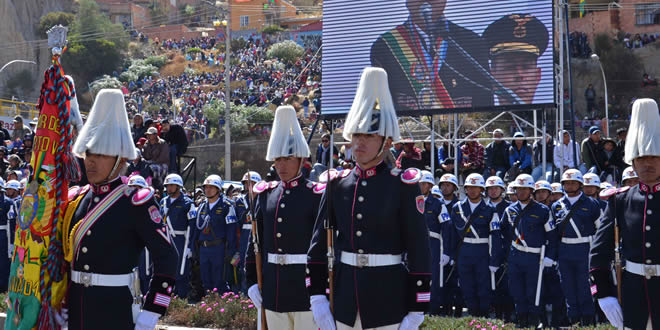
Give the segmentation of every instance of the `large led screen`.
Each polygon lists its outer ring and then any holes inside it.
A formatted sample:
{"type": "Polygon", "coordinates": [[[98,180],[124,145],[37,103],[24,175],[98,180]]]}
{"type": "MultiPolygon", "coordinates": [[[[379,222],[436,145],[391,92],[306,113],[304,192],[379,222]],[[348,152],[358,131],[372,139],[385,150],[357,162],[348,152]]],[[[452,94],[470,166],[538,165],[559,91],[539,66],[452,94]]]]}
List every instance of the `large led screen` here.
{"type": "Polygon", "coordinates": [[[362,69],[367,66],[383,67],[388,73],[389,87],[398,114],[437,114],[476,111],[500,111],[506,109],[538,109],[554,104],[553,51],[553,8],[551,0],[506,0],[496,1],[474,0],[380,0],[331,0],[324,2],[323,12],[322,107],[321,111],[324,116],[344,114],[350,109],[362,69]]]}

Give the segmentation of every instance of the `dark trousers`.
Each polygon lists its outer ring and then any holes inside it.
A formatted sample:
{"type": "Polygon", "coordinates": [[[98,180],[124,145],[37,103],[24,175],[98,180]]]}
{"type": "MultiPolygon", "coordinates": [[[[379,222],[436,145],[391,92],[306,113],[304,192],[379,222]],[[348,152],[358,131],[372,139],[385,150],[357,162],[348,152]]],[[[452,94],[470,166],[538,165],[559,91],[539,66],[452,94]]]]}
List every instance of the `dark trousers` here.
{"type": "Polygon", "coordinates": [[[225,245],[216,245],[218,246],[200,247],[200,272],[202,283],[204,290],[223,292],[227,289],[227,283],[224,278],[224,271],[225,245]]]}
{"type": "Polygon", "coordinates": [[[461,256],[458,268],[460,284],[464,299],[470,313],[488,312],[492,297],[491,283],[490,278],[490,272],[488,266],[489,259],[481,256],[461,256]]]}
{"type": "Polygon", "coordinates": [[[589,270],[588,257],[576,258],[572,254],[570,258],[559,258],[559,266],[561,286],[565,296],[567,305],[567,316],[572,319],[580,317],[592,317],[596,314],[589,286],[589,270]]]}
{"type": "Polygon", "coordinates": [[[541,315],[541,307],[535,305],[535,301],[538,278],[539,264],[539,254],[528,253],[516,250],[512,250],[509,257],[508,266],[509,288],[515,304],[515,308],[517,316],[528,314],[541,315]]]}

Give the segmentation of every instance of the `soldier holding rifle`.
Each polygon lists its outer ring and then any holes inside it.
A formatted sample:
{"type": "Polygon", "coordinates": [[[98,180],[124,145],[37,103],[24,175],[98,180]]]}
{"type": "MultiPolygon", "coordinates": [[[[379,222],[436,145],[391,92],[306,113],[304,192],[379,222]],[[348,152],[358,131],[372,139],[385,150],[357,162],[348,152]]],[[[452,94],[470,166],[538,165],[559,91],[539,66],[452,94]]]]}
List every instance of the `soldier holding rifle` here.
{"type": "Polygon", "coordinates": [[[301,170],[305,158],[309,157],[310,152],[297,120],[294,108],[290,106],[280,106],[276,112],[267,152],[266,160],[273,161],[280,180],[269,182],[261,181],[252,188],[256,198],[254,212],[256,235],[250,242],[247,251],[246,274],[249,287],[248,294],[257,307],[265,309],[266,322],[271,329],[312,329],[316,328],[310,306],[310,301],[306,291],[306,284],[309,283],[306,272],[307,252],[314,227],[314,223],[325,184],[314,183],[302,177],[301,170]],[[258,274],[259,266],[263,271],[263,283],[260,290],[258,274]],[[261,264],[257,264],[257,250],[263,256],[261,264]],[[255,251],[255,243],[259,247],[255,251]]]}
{"type": "Polygon", "coordinates": [[[600,197],[610,196],[602,223],[595,235],[590,253],[590,277],[592,282],[591,293],[598,299],[598,303],[612,325],[619,328],[642,329],[660,329],[660,258],[660,251],[657,247],[660,229],[660,148],[660,116],[656,102],[650,99],[641,99],[634,102],[628,138],[625,147],[625,162],[632,163],[641,183],[630,187],[605,189],[600,197]],[[615,260],[617,285],[618,290],[614,291],[614,285],[611,275],[611,262],[615,260]],[[621,257],[625,258],[625,273],[621,268],[621,257]]]}
{"type": "Polygon", "coordinates": [[[335,328],[333,322],[328,326],[319,320],[333,320],[325,294],[328,276],[327,253],[328,236],[323,226],[327,217],[334,231],[330,238],[334,241],[334,286],[334,314],[338,329],[417,329],[422,322],[430,300],[431,260],[427,227],[424,218],[424,198],[417,184],[422,174],[416,169],[405,170],[389,169],[383,161],[387,137],[399,141],[398,124],[387,82],[387,74],[383,69],[367,67],[363,72],[354,101],[345,123],[343,134],[344,139],[352,141],[356,167],[338,173],[331,171],[328,176],[330,183],[321,201],[321,205],[308,255],[308,266],[311,278],[309,292],[315,319],[323,330],[335,328]],[[396,284],[383,288],[383,283],[396,284]],[[325,206],[331,202],[330,210],[325,206]],[[407,257],[404,264],[404,253],[407,257]]]}

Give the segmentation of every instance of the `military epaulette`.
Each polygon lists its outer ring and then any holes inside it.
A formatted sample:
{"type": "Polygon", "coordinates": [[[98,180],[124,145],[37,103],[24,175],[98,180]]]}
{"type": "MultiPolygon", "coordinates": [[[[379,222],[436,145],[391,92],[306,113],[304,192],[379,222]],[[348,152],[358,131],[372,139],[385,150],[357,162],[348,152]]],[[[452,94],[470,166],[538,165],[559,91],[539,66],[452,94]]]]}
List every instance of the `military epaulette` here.
{"type": "Polygon", "coordinates": [[[326,183],[317,183],[313,185],[312,190],[314,194],[323,194],[327,185],[326,183]]]}
{"type": "Polygon", "coordinates": [[[406,170],[405,170],[401,176],[401,181],[407,184],[417,184],[421,178],[422,177],[421,172],[421,171],[415,168],[410,168],[406,170]]]}
{"type": "Polygon", "coordinates": [[[68,200],[70,201],[81,195],[83,195],[90,189],[90,185],[86,185],[82,187],[78,186],[70,187],[68,193],[68,200]]]}
{"type": "Polygon", "coordinates": [[[155,192],[153,188],[149,187],[145,188],[142,188],[137,190],[133,195],[133,196],[131,200],[132,204],[137,206],[142,205],[146,203],[150,200],[151,200],[154,195],[155,192]]]}
{"type": "Polygon", "coordinates": [[[271,189],[271,185],[267,182],[265,181],[261,181],[254,185],[253,190],[254,193],[259,194],[269,189],[271,189]]]}
{"type": "Polygon", "coordinates": [[[599,193],[599,197],[602,198],[608,198],[619,193],[622,193],[627,191],[631,188],[628,186],[623,186],[625,187],[617,188],[613,187],[611,188],[605,189],[599,193]]]}

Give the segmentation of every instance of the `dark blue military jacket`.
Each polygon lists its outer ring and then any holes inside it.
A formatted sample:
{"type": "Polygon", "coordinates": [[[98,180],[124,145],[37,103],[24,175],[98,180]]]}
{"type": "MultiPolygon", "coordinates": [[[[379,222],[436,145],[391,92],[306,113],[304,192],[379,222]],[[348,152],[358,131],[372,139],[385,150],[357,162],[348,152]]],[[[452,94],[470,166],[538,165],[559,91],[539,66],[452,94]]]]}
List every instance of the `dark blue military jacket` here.
{"type": "Polygon", "coordinates": [[[308,256],[308,265],[311,281],[308,290],[311,295],[325,294],[328,276],[327,261],[327,237],[324,225],[328,213],[326,203],[331,197],[332,209],[331,221],[335,229],[335,245],[334,314],[336,320],[348,325],[354,325],[359,310],[362,327],[371,328],[400,323],[409,311],[425,312],[429,309],[431,272],[430,261],[429,234],[424,217],[424,199],[417,184],[421,176],[419,170],[409,169],[404,172],[398,169],[389,169],[384,162],[373,168],[363,169],[358,167],[340,172],[323,195],[308,256]],[[358,254],[370,254],[407,255],[407,264],[372,267],[359,267],[340,263],[342,251],[358,254]]]}
{"type": "MultiPolygon", "coordinates": [[[[265,308],[277,312],[305,312],[310,310],[310,302],[306,287],[306,264],[280,264],[268,262],[268,255],[306,255],[312,235],[320,201],[325,185],[314,183],[299,176],[288,182],[278,181],[257,183],[254,188],[255,193],[260,194],[256,197],[255,218],[257,222],[259,244],[259,248],[262,253],[263,279],[262,295],[265,308]]],[[[247,250],[246,274],[249,286],[257,283],[254,246],[251,238],[247,250]]]]}
{"type": "MultiPolygon", "coordinates": [[[[631,188],[626,187],[619,189],[617,194],[609,198],[607,207],[602,223],[594,238],[590,254],[590,270],[592,285],[592,293],[598,298],[617,295],[613,283],[610,270],[614,257],[615,244],[614,239],[614,228],[616,223],[620,231],[621,247],[622,258],[637,263],[651,266],[660,264],[660,210],[660,183],[652,187],[642,183],[631,188]]],[[[647,277],[631,273],[623,270],[622,283],[623,315],[625,326],[634,329],[645,329],[650,311],[653,329],[660,329],[660,277],[656,275],[647,277]]]]}

